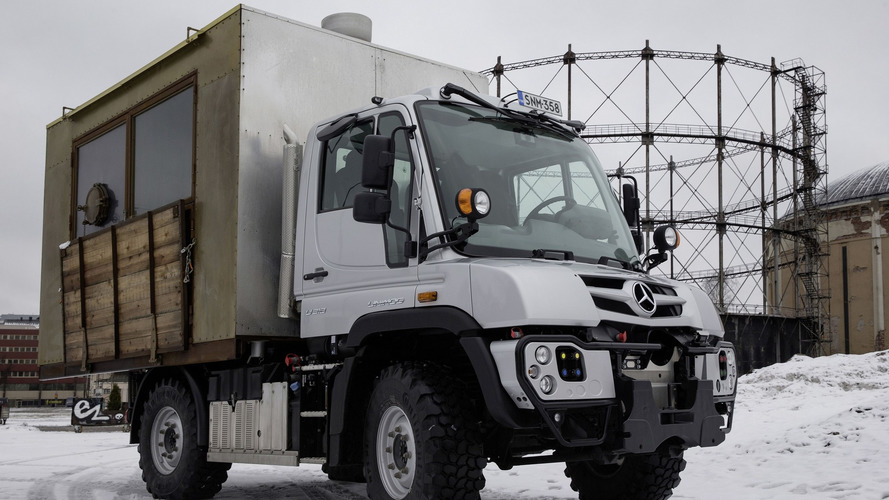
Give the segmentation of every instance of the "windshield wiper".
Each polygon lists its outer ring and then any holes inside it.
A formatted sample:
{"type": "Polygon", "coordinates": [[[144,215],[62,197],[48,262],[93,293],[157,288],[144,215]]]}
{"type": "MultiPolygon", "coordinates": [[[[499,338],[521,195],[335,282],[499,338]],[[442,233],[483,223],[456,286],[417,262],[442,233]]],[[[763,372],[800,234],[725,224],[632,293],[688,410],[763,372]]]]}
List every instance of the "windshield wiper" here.
{"type": "Polygon", "coordinates": [[[537,114],[528,114],[513,110],[496,106],[484,99],[461,87],[448,82],[440,91],[443,97],[448,98],[452,94],[456,94],[480,106],[497,112],[515,120],[526,124],[551,130],[572,139],[579,136],[579,131],[586,127],[584,123],[577,121],[565,121],[556,119],[541,113],[537,114]],[[577,132],[577,134],[573,134],[564,127],[569,127],[577,132]]]}
{"type": "Polygon", "coordinates": [[[532,258],[537,258],[549,260],[571,261],[575,260],[574,253],[571,251],[560,250],[544,249],[536,249],[532,251],[532,258]]]}
{"type": "Polygon", "coordinates": [[[613,257],[605,256],[601,256],[597,262],[597,264],[611,267],[620,268],[633,271],[643,271],[642,266],[637,262],[631,262],[617,258],[613,257]]]}
{"type": "MultiPolygon", "coordinates": [[[[508,116],[498,116],[476,117],[468,118],[472,121],[495,124],[508,124],[521,129],[517,131],[529,134],[534,135],[534,129],[541,131],[549,132],[569,141],[577,137],[560,126],[553,126],[546,123],[533,120],[524,115],[517,116],[513,116],[509,113],[502,113],[508,116]]],[[[511,111],[509,110],[500,110],[503,111],[511,111]]]]}

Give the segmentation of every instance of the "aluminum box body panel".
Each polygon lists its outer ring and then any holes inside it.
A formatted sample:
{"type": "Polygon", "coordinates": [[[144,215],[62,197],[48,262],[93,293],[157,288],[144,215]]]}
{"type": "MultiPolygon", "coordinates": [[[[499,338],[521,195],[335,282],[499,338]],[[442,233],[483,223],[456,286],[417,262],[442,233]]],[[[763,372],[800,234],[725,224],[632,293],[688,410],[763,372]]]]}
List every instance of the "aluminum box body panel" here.
{"type": "MultiPolygon", "coordinates": [[[[48,126],[41,290],[42,333],[40,347],[40,365],[64,364],[61,309],[59,304],[60,272],[59,245],[71,240],[72,142],[147,100],[183,77],[196,74],[197,95],[195,120],[194,165],[195,234],[191,346],[239,337],[298,336],[299,321],[277,317],[277,296],[281,249],[281,167],[284,142],[282,129],[286,123],[303,142],[315,122],[368,104],[374,95],[392,97],[450,81],[484,89],[488,83],[482,75],[394,51],[240,5],[148,65],[48,126]]],[[[211,354],[176,356],[177,363],[208,362],[230,358],[234,350],[224,349],[211,354]]],[[[296,273],[301,274],[303,241],[296,241],[296,273]]],[[[301,184],[316,166],[304,163],[301,184]]],[[[296,205],[304,211],[307,201],[301,196],[296,205]]],[[[297,240],[305,233],[299,221],[297,240]]],[[[119,363],[112,370],[124,369],[119,363]]]]}

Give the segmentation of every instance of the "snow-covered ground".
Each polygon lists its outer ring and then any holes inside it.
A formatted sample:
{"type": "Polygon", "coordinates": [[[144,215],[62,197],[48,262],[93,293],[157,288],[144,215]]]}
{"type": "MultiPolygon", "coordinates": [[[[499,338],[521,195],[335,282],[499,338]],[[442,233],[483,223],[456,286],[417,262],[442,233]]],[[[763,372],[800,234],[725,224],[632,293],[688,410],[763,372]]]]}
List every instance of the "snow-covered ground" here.
{"type": "MultiPolygon", "coordinates": [[[[733,431],[720,447],[687,451],[688,465],[673,498],[686,499],[889,499],[889,351],[862,355],[837,355],[814,359],[802,357],[757,371],[741,379],[733,431]]],[[[0,428],[0,498],[40,500],[45,499],[150,499],[142,484],[135,445],[128,445],[127,434],[117,431],[73,433],[67,425],[70,414],[63,410],[13,410],[8,423],[0,428]]],[[[296,498],[364,498],[364,485],[328,481],[317,465],[294,468],[245,465],[234,465],[218,498],[296,498]]],[[[526,466],[503,472],[492,465],[486,469],[487,485],[481,496],[485,499],[552,499],[575,498],[559,465],[526,466]]]]}

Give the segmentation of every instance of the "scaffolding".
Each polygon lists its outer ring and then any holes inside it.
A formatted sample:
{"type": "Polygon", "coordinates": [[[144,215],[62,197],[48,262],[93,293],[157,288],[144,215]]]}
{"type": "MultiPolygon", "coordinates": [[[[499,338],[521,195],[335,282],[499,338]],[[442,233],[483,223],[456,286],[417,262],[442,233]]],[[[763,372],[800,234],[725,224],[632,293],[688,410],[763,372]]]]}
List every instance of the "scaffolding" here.
{"type": "Polygon", "coordinates": [[[829,339],[829,294],[827,290],[827,227],[818,204],[826,198],[826,89],[823,72],[796,59],[779,64],[765,64],[725,55],[718,44],[715,53],[656,50],[647,41],[641,50],[575,53],[570,44],[563,55],[510,63],[500,61],[486,71],[498,96],[508,101],[518,89],[566,101],[567,119],[579,119],[587,125],[581,136],[592,145],[607,171],[637,176],[643,200],[641,212],[646,249],[650,248],[653,229],[660,224],[673,224],[681,231],[685,243],[656,271],[675,279],[693,282],[708,292],[722,314],[767,315],[800,319],[800,342],[810,354],[820,355],[829,339]]]}

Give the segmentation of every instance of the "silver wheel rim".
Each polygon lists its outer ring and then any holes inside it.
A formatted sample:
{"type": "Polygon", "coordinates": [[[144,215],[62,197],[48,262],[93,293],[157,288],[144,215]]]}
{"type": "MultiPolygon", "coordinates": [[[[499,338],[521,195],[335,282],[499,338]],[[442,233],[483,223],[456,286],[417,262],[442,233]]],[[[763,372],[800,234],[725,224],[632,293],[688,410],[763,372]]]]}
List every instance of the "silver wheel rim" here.
{"type": "Polygon", "coordinates": [[[164,475],[170,475],[176,468],[180,460],[182,451],[182,424],[179,414],[171,407],[165,406],[157,414],[152,424],[150,445],[153,462],[157,471],[164,475]]]}
{"type": "Polygon", "coordinates": [[[397,406],[391,406],[385,410],[380,420],[376,440],[376,455],[379,473],[383,485],[389,496],[395,499],[402,499],[410,492],[414,480],[416,469],[416,452],[414,435],[408,418],[402,409],[397,406]]]}

